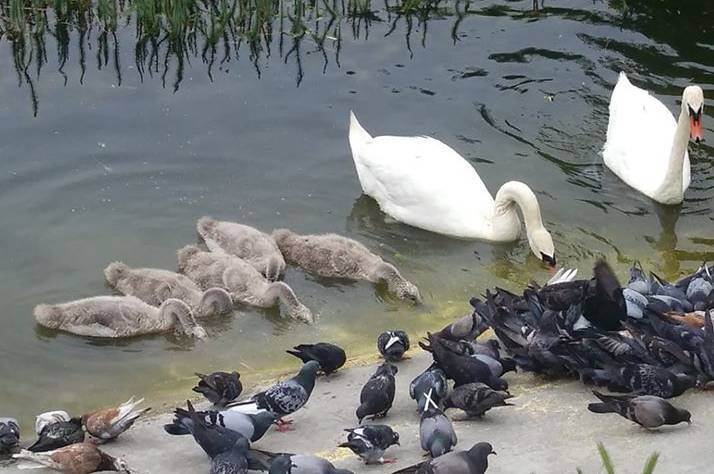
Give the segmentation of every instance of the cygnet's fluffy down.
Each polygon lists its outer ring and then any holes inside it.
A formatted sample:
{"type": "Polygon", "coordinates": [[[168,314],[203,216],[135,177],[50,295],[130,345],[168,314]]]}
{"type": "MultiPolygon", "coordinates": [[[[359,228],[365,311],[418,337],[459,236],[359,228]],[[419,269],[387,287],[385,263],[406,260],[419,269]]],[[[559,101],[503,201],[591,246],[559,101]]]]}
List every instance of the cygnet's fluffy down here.
{"type": "Polygon", "coordinates": [[[370,251],[362,244],[354,240],[335,234],[305,235],[297,234],[287,229],[278,229],[271,233],[283,255],[289,262],[301,267],[306,271],[324,277],[337,278],[353,280],[365,280],[376,283],[382,281],[387,284],[389,291],[400,298],[420,302],[421,298],[419,291],[415,285],[404,278],[395,267],[370,251]]]}
{"type": "Polygon", "coordinates": [[[216,251],[220,250],[243,259],[271,281],[276,281],[285,270],[286,264],[284,258],[275,242],[271,236],[252,227],[234,222],[216,220],[206,215],[197,221],[197,231],[211,251],[216,251]]]}
{"type": "Polygon", "coordinates": [[[84,336],[111,338],[119,338],[166,332],[172,330],[191,336],[202,338],[206,337],[206,332],[195,320],[189,307],[183,302],[177,299],[168,299],[159,307],[152,306],[133,296],[97,296],[54,305],[41,304],[35,307],[34,314],[38,323],[46,327],[84,336]]]}
{"type": "Polygon", "coordinates": [[[132,268],[121,262],[114,262],[105,267],[104,274],[108,285],[127,296],[134,296],[153,306],[160,306],[166,299],[173,298],[184,301],[192,310],[197,317],[205,317],[229,313],[233,308],[231,295],[221,287],[211,288],[204,292],[189,278],[184,275],[162,269],[146,268],[132,268]]]}
{"type": "Polygon", "coordinates": [[[225,288],[232,296],[234,301],[258,307],[271,307],[281,302],[286,306],[290,317],[302,321],[310,323],[314,321],[311,311],[300,302],[291,288],[283,282],[270,282],[261,274],[245,261],[239,258],[224,252],[207,252],[194,245],[189,245],[177,251],[179,270],[190,278],[201,288],[207,288],[217,286],[225,288]]]}

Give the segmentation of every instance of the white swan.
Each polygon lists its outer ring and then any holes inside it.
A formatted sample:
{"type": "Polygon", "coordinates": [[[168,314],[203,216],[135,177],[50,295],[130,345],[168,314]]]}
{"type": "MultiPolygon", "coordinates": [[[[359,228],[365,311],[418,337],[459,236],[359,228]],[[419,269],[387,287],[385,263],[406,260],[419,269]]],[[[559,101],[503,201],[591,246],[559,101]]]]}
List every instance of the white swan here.
{"type": "Polygon", "coordinates": [[[524,218],[528,240],[533,253],[549,265],[556,266],[553,239],[543,225],[537,198],[528,186],[518,181],[507,182],[499,190],[494,200],[474,168],[451,147],[435,139],[427,137],[404,137],[388,136],[372,137],[359,123],[351,111],[350,116],[349,142],[358,176],[364,193],[374,198],[385,213],[404,223],[434,232],[459,238],[495,241],[512,241],[517,239],[522,229],[516,208],[520,208],[524,218]]]}
{"type": "Polygon", "coordinates": [[[656,201],[665,204],[678,204],[682,202],[684,193],[690,184],[690,164],[687,147],[690,137],[698,143],[702,140],[703,91],[699,86],[690,86],[684,89],[680,114],[676,121],[667,107],[646,91],[631,84],[624,72],[621,72],[612,94],[609,109],[609,118],[606,142],[603,149],[604,164],[627,184],[656,201]]]}

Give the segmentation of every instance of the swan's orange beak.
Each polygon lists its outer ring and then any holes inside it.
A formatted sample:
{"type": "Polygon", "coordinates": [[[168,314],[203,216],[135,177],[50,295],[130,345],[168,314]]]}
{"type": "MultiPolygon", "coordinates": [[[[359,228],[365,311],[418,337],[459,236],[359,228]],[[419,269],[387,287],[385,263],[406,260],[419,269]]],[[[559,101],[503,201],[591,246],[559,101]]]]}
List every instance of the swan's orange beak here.
{"type": "Polygon", "coordinates": [[[703,142],[702,119],[702,112],[701,107],[698,112],[692,114],[690,109],[690,135],[691,139],[697,143],[703,142]]]}

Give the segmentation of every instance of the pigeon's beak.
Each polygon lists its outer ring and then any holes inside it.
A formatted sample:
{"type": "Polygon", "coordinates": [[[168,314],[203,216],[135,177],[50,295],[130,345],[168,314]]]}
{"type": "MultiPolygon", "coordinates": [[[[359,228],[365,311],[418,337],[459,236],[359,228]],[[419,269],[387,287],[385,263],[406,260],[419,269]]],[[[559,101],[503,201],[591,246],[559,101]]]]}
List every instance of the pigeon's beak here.
{"type": "Polygon", "coordinates": [[[497,455],[497,452],[495,451],[491,451],[491,453],[489,454],[497,455]]]}

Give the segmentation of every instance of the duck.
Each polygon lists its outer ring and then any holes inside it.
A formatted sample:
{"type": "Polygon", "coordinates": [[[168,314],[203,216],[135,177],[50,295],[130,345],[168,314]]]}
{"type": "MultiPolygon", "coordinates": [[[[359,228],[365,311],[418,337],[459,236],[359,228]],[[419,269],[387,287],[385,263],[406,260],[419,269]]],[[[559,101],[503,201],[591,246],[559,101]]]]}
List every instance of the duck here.
{"type": "Polygon", "coordinates": [[[533,253],[549,267],[555,267],[556,261],[553,238],[543,224],[538,199],[529,186],[519,181],[509,181],[502,185],[494,199],[474,167],[450,146],[434,138],[422,136],[383,136],[373,137],[361,126],[353,112],[350,112],[349,141],[354,163],[363,192],[377,201],[382,211],[396,220],[414,227],[460,239],[505,242],[517,240],[522,230],[518,210],[522,213],[529,245],[533,253]]]}
{"type": "Polygon", "coordinates": [[[278,247],[271,236],[253,227],[235,222],[217,220],[209,216],[205,216],[198,219],[196,227],[198,233],[204,241],[209,250],[214,251],[220,250],[243,259],[250,264],[270,281],[277,281],[286,269],[286,263],[278,247]]]}
{"type": "Polygon", "coordinates": [[[300,267],[307,272],[323,277],[351,280],[365,280],[374,283],[384,281],[387,285],[389,291],[401,299],[421,303],[421,296],[418,287],[403,277],[397,268],[369,250],[364,245],[357,241],[334,233],[301,235],[285,228],[273,230],[272,235],[287,261],[300,267]]]}
{"type": "Polygon", "coordinates": [[[171,330],[200,339],[206,338],[206,331],[196,321],[189,307],[183,301],[171,298],[164,301],[160,307],[154,307],[133,296],[96,296],[58,304],[39,304],[34,309],[34,315],[38,324],[51,329],[55,329],[82,336],[106,338],[122,338],[167,332],[171,330]]]}
{"type": "Polygon", "coordinates": [[[223,287],[230,293],[234,301],[252,306],[264,308],[272,307],[282,302],[287,308],[288,316],[298,321],[313,323],[315,318],[312,313],[297,297],[291,287],[282,281],[270,282],[259,272],[244,260],[240,258],[222,251],[207,252],[194,245],[188,245],[177,251],[179,270],[194,281],[201,288],[207,288],[217,286],[223,287]]]}
{"type": "Polygon", "coordinates": [[[667,205],[676,205],[682,203],[685,193],[691,182],[690,162],[687,150],[689,138],[698,143],[703,140],[702,125],[704,98],[701,87],[694,85],[687,86],[682,93],[681,109],[677,120],[664,104],[646,91],[631,84],[625,72],[620,72],[609,106],[609,117],[606,142],[602,153],[605,166],[629,186],[657,202],[667,205]]]}
{"type": "Polygon", "coordinates": [[[223,288],[210,288],[204,292],[189,278],[184,275],[167,270],[151,268],[132,268],[122,262],[112,262],[104,270],[105,279],[108,285],[119,292],[127,296],[134,296],[153,306],[160,306],[166,299],[173,298],[181,300],[188,304],[192,309],[197,317],[205,317],[229,313],[233,308],[233,304],[230,294],[223,288]]]}

